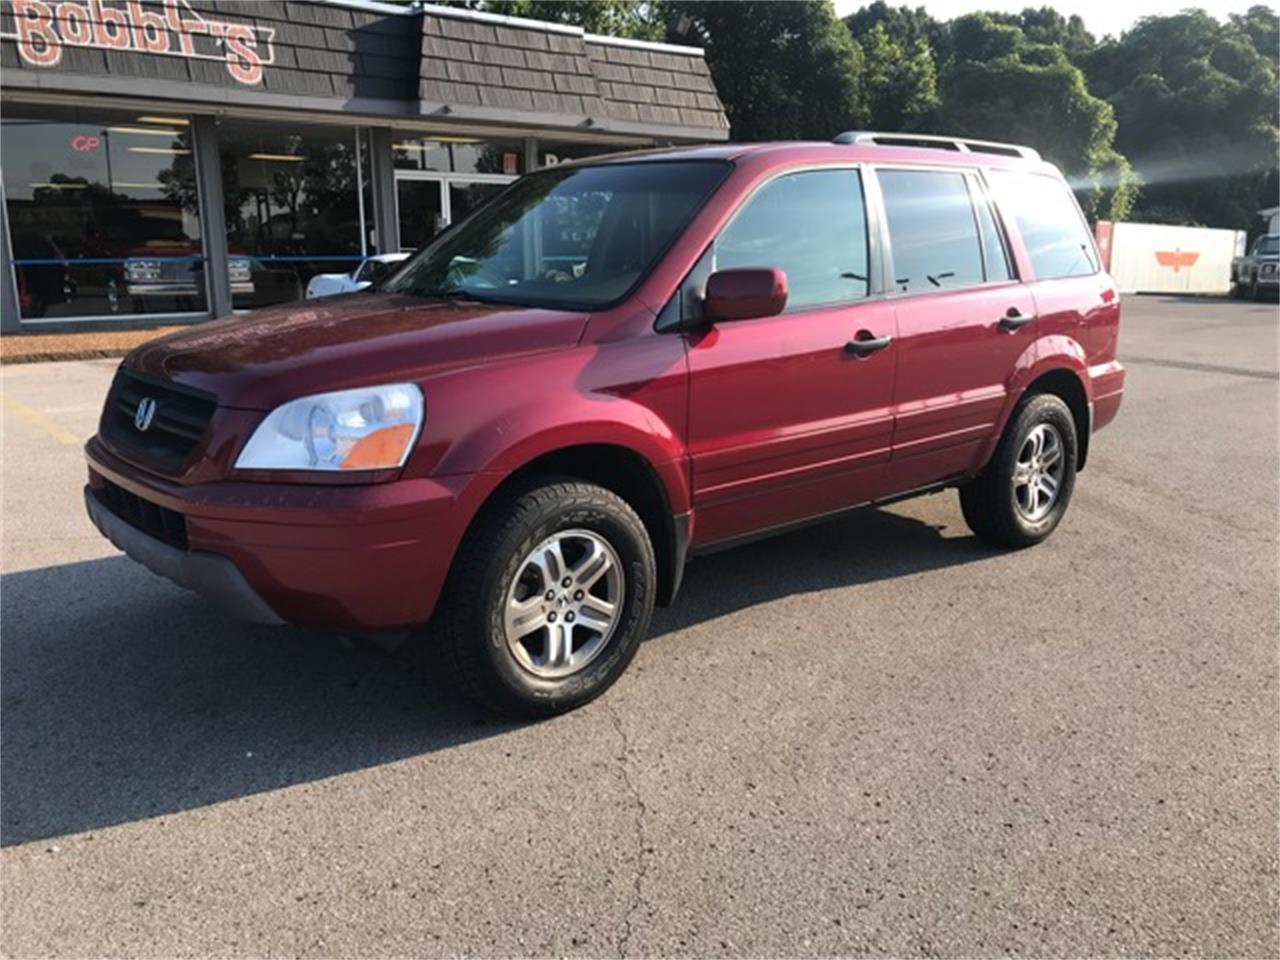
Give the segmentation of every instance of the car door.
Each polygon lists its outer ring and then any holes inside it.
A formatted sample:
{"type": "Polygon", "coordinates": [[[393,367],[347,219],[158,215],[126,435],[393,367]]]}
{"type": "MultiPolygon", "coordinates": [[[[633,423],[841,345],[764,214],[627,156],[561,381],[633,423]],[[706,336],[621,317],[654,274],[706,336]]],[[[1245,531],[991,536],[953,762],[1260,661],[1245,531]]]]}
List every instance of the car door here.
{"type": "Polygon", "coordinates": [[[992,171],[988,174],[998,206],[1018,232],[1031,272],[1027,280],[1037,308],[1038,337],[1077,344],[1088,365],[1114,359],[1118,338],[1119,303],[1113,279],[1104,271],[1088,225],[1067,184],[1059,177],[1037,172],[992,171]]]}
{"type": "Polygon", "coordinates": [[[695,512],[694,545],[723,541],[866,501],[883,492],[882,471],[889,458],[892,427],[891,407],[896,346],[893,308],[875,294],[861,176],[857,169],[841,167],[787,172],[754,189],[692,273],[695,282],[720,269],[751,267],[779,268],[788,276],[788,303],[782,314],[694,327],[687,335],[690,378],[688,438],[695,512]]]}
{"type": "Polygon", "coordinates": [[[1017,370],[1033,358],[1037,324],[1032,294],[1016,277],[1005,236],[982,185],[974,173],[961,168],[878,167],[874,174],[882,205],[899,338],[892,461],[887,473],[894,489],[904,491],[928,485],[976,469],[985,444],[998,428],[1017,370]]]}

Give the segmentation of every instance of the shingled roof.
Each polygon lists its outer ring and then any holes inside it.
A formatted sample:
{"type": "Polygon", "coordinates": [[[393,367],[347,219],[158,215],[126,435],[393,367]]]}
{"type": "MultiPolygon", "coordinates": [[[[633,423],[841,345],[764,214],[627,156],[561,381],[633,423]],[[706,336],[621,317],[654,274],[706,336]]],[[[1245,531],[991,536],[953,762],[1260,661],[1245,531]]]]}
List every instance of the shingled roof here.
{"type": "MultiPolygon", "coordinates": [[[[159,24],[166,12],[250,30],[250,43],[262,66],[251,79],[236,75],[229,50],[208,31],[199,35],[197,56],[184,56],[172,31],[160,33],[160,53],[131,43],[129,49],[108,49],[91,42],[63,42],[63,35],[74,36],[86,26],[63,14],[72,7],[49,3],[47,26],[60,50],[52,62],[28,45],[24,52],[13,6],[0,0],[0,57],[6,87],[81,92],[91,83],[94,93],[346,113],[368,116],[436,117],[507,126],[678,141],[727,139],[729,127],[700,49],[593,36],[576,27],[438,6],[396,7],[370,0],[178,0],[171,7],[149,0],[136,7],[119,0],[95,4],[77,0],[77,14],[95,31],[102,17],[131,18],[135,9],[159,24]]],[[[143,36],[136,28],[127,37],[143,36]]]]}
{"type": "Polygon", "coordinates": [[[583,128],[652,133],[656,125],[671,134],[709,139],[727,139],[728,123],[700,49],[621,41],[514,19],[490,22],[446,15],[426,15],[423,21],[420,98],[426,113],[434,103],[444,107],[470,106],[535,112],[562,118],[562,123],[583,128]]]}

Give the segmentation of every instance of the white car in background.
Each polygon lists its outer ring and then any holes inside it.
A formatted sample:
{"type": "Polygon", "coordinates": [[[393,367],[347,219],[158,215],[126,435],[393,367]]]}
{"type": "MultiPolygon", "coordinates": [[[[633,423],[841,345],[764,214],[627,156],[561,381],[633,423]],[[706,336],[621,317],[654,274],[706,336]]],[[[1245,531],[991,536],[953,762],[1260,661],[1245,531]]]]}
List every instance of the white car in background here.
{"type": "Polygon", "coordinates": [[[396,265],[405,260],[410,254],[405,252],[371,256],[362,261],[356,269],[348,273],[319,274],[311,278],[306,288],[306,298],[310,299],[364,290],[376,281],[390,274],[396,265]]]}

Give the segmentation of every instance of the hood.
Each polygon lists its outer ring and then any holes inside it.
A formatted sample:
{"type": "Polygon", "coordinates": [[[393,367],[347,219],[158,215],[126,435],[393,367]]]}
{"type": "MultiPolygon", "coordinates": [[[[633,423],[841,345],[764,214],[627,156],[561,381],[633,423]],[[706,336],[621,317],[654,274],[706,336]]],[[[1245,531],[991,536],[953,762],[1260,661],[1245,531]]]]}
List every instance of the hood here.
{"type": "Polygon", "coordinates": [[[570,348],[580,340],[588,314],[581,312],[424,299],[399,295],[361,293],[264,309],[244,316],[202,324],[143,345],[128,356],[124,365],[141,373],[214,394],[222,406],[264,411],[297,396],[380,383],[419,381],[444,370],[518,355],[570,348]]]}

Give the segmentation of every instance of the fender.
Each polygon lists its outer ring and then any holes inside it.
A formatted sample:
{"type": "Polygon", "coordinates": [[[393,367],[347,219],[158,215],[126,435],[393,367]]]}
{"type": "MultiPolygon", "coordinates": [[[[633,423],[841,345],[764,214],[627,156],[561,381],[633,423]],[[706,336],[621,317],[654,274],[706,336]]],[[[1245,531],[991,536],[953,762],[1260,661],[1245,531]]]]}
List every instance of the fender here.
{"type": "Polygon", "coordinates": [[[597,370],[617,373],[616,365],[599,363],[602,346],[590,345],[522,361],[517,365],[499,364],[481,371],[475,368],[434,378],[423,385],[427,408],[426,423],[414,459],[414,472],[426,475],[485,475],[481,487],[490,487],[541,456],[571,447],[605,444],[625,449],[646,461],[661,480],[672,514],[688,513],[691,503],[686,450],[682,435],[687,403],[687,372],[682,343],[676,338],[652,337],[648,351],[623,343],[618,357],[640,358],[634,369],[625,371],[624,383],[596,381],[597,370]],[[521,385],[534,380],[559,387],[549,394],[539,392],[537,402],[528,402],[521,385]]]}
{"type": "MultiPolygon", "coordinates": [[[[1083,346],[1073,338],[1060,334],[1051,334],[1036,338],[1019,358],[1009,384],[1005,403],[1000,413],[996,430],[983,448],[978,462],[985,466],[993,455],[1010,419],[1029,386],[1043,375],[1055,370],[1069,370],[1079,381],[1089,403],[1093,403],[1091,379],[1088,375],[1087,357],[1083,346]]],[[[1081,442],[1088,443],[1086,437],[1081,442]]]]}

